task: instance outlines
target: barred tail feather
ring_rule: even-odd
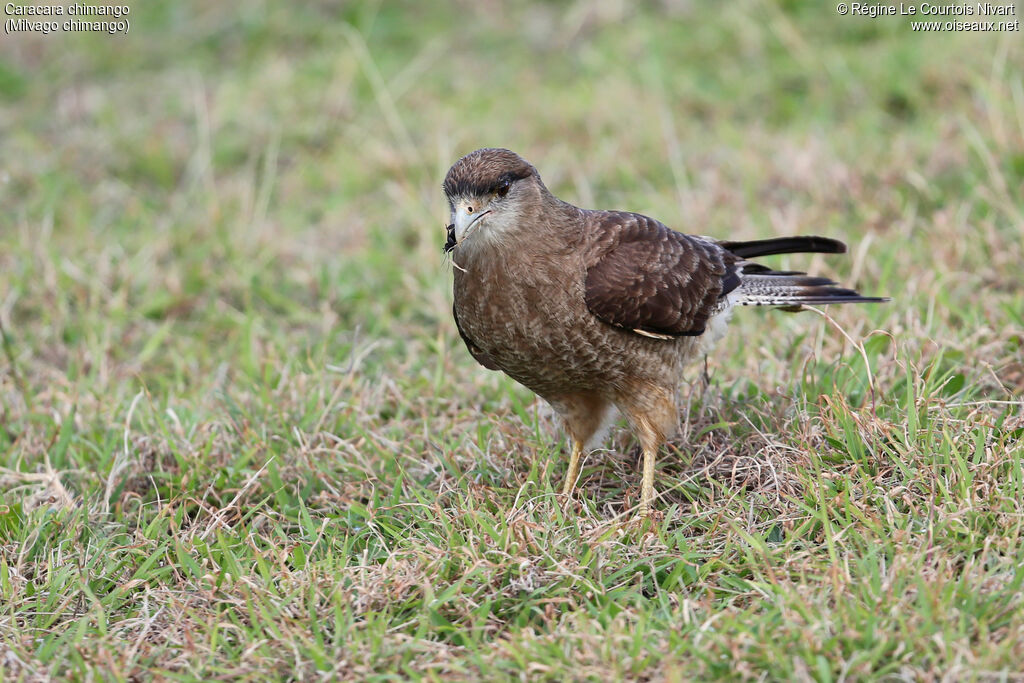
[[[826,278],[808,276],[802,273],[769,271],[760,266],[754,266],[755,273],[748,273],[745,268],[741,278],[741,284],[730,296],[731,302],[737,305],[758,306],[776,306],[796,311],[803,305],[822,305],[836,303],[879,303],[888,301],[888,297],[864,297],[854,290],[837,286],[837,283]]]
[[[804,305],[823,305],[833,303],[884,303],[888,298],[863,296],[854,290],[841,287],[835,282],[826,278],[809,276],[805,273],[796,271],[776,271],[746,259],[779,254],[802,253],[845,253],[846,245],[838,240],[817,236],[793,236],[751,241],[725,241],[717,243],[739,259],[724,279],[724,289],[731,304],[753,306],[774,306],[796,311]]]

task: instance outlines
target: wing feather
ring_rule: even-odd
[[[605,322],[643,335],[657,338],[698,335],[702,334],[711,315],[721,307],[721,297],[740,284],[731,267],[738,259],[713,243],[700,238],[675,232],[656,220],[637,214],[622,212],[595,212],[588,218],[590,230],[596,231],[600,257],[587,271],[585,286],[585,300],[590,312]]]

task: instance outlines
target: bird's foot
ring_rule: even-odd
[[[642,506],[637,508],[636,514],[625,522],[625,528],[640,536],[646,536],[655,533],[663,517],[662,513],[650,507],[644,508]]]
[[[655,523],[658,523],[664,520],[664,513],[650,505],[641,504],[638,508],[636,518],[639,520],[649,520]]]

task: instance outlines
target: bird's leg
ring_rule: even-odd
[[[674,404],[666,402],[661,406],[664,410],[663,420],[654,421],[647,415],[638,415],[634,420],[635,429],[643,451],[643,466],[641,495],[638,513],[641,518],[649,517],[654,513],[653,506],[655,496],[654,483],[655,462],[658,450],[665,440],[665,430],[658,425],[665,424],[670,416],[674,416]]]
[[[571,493],[576,483],[579,473],[580,458],[583,450],[583,443],[576,439],[572,438],[573,446],[565,481],[563,486],[562,495],[567,496]]]
[[[703,358],[703,367],[701,375],[701,398],[702,404],[701,409],[703,409],[708,390],[710,386],[710,377],[707,354],[705,354]]]
[[[653,481],[654,477],[656,454],[656,448],[643,447],[643,468],[641,498],[638,511],[641,517],[648,517],[651,513],[653,509],[654,493],[655,495]]]

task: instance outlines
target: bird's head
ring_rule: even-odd
[[[520,221],[529,214],[527,209],[539,195],[543,185],[535,168],[515,153],[505,149],[487,148],[474,151],[457,161],[448,171],[443,186],[451,211],[448,242],[445,247],[449,251],[469,238],[479,242],[494,241],[515,230]]]

